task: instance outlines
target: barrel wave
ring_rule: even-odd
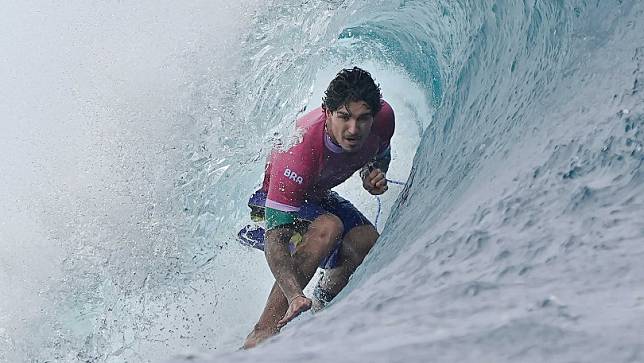
[[[53,148],[60,159],[82,159],[83,171],[69,178],[50,172],[47,179],[89,188],[83,194],[47,193],[47,186],[38,186],[43,212],[25,240],[50,238],[52,244],[24,244],[23,250],[2,242],[0,286],[7,294],[0,307],[0,361],[72,361],[95,362],[147,361],[388,362],[640,362],[644,360],[644,177],[644,8],[642,1],[479,0],[429,1],[398,0],[251,1],[195,2],[134,7],[93,2],[61,10],[75,21],[49,38],[53,46],[67,35],[99,60],[94,71],[85,62],[66,73],[74,92],[55,94],[83,112],[56,126],[74,125],[85,150]],[[320,104],[324,88],[339,69],[358,65],[370,71],[397,114],[389,178],[397,181],[379,201],[362,191],[355,176],[337,190],[374,221],[378,217],[381,238],[339,296],[324,311],[303,315],[286,326],[278,336],[250,351],[236,351],[258,318],[273,280],[261,252],[239,245],[235,233],[249,221],[246,199],[260,184],[266,156],[274,142],[291,140],[295,118]],[[172,55],[162,58],[161,31],[170,27]],[[21,207],[5,208],[5,221],[29,220]],[[20,69],[13,55],[1,61]],[[212,26],[220,15],[229,28]],[[14,222],[1,224],[6,232],[18,227]],[[13,189],[10,172],[0,176]],[[0,126],[16,131],[18,122]],[[45,106],[33,110],[52,116]],[[137,47],[123,46],[138,37]],[[18,86],[2,98],[20,92]],[[92,82],[78,82],[89,74]]]
[[[643,96],[644,30],[641,25],[644,7],[636,1],[574,2],[549,1],[351,2],[344,1],[300,9],[291,4],[275,5],[261,22],[268,29],[256,43],[253,74],[263,73],[266,93],[258,95],[256,111],[277,104],[270,112],[292,112],[295,103],[280,104],[278,100],[301,99],[311,83],[324,82],[310,77],[326,65],[373,64],[376,78],[379,70],[390,70],[409,82],[397,86],[393,107],[405,108],[413,96],[404,90],[419,87],[433,114],[398,118],[397,125],[413,121],[423,128],[406,186],[397,198],[379,243],[334,304],[312,318],[290,325],[277,339],[253,351],[221,356],[230,360],[343,361],[636,361],[643,359],[644,346],[639,338],[644,321],[644,266],[639,260],[644,251]]]

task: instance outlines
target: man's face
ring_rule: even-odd
[[[363,145],[369,135],[374,118],[366,102],[362,101],[351,102],[335,111],[326,110],[327,124],[327,128],[334,142],[340,146],[344,151],[351,152],[358,151]]]

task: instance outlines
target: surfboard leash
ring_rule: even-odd
[[[380,198],[377,194],[375,197],[378,205],[377,212],[375,219],[375,223],[374,224],[377,231],[378,226],[378,223],[381,212],[382,207],[382,203]],[[386,181],[391,184],[405,186],[407,182],[403,182],[386,178]]]

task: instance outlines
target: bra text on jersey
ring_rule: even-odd
[[[284,172],[284,176],[285,176],[291,180],[292,180],[296,182],[301,185],[303,182],[303,178],[293,171],[287,168]]]

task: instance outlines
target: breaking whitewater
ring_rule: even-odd
[[[105,156],[107,178],[115,160],[126,165],[101,193],[88,192],[75,198],[86,203],[65,212],[76,217],[62,227],[59,219],[45,218],[44,234],[57,232],[53,278],[22,271],[23,280],[37,280],[42,289],[25,319],[13,318],[26,291],[3,304],[0,360],[119,362],[126,361],[177,361],[358,362],[644,362],[644,19],[644,3],[637,1],[296,1],[278,0],[246,8],[237,37],[224,38],[225,58],[199,63],[214,45],[204,36],[179,58],[158,67],[172,70],[176,85],[163,88],[181,101],[149,100],[144,91],[118,112],[93,116],[118,120],[112,143],[93,153]],[[396,113],[397,128],[392,144],[393,162],[388,177],[407,184],[388,188],[379,213],[377,201],[352,180],[337,190],[379,223],[380,240],[344,290],[329,307],[316,314],[307,313],[285,327],[280,335],[251,351],[236,351],[260,314],[273,280],[261,253],[238,244],[233,235],[248,221],[246,199],[260,183],[265,157],[272,142],[290,133],[297,115],[319,105],[324,87],[339,68],[354,65],[370,69]],[[103,216],[101,211],[115,203],[97,203],[113,195],[137,197]],[[0,281],[4,290],[19,284],[9,278]],[[173,11],[171,3],[165,16],[193,16]],[[47,205],[64,208],[59,197]],[[158,111],[153,117],[140,115],[151,108]]]

